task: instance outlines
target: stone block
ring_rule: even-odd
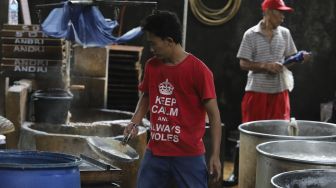
[[[15,131],[10,133],[6,136],[6,144],[8,149],[17,149],[18,147],[18,143],[20,135],[21,124],[26,120],[27,104],[28,98],[27,100],[28,92],[31,88],[32,82],[28,80],[22,80],[20,81],[16,81],[14,86],[9,87],[6,97],[5,105],[6,107],[5,111],[6,113],[6,118],[13,122],[13,123],[15,127]]]
[[[107,53],[106,48],[97,48],[99,47],[91,48],[87,48],[79,47],[79,46],[74,48],[74,63],[73,70],[72,70],[75,75],[87,76],[98,77],[105,77],[106,75],[106,65]]]

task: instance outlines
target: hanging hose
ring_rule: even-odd
[[[189,0],[191,9],[194,15],[198,20],[204,24],[212,26],[215,26],[223,24],[233,18],[238,11],[240,7],[241,3],[241,0],[228,0],[228,1],[224,7],[220,9],[212,9],[207,7],[202,1],[203,0]]]

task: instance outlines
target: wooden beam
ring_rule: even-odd
[[[28,2],[28,0],[20,0],[21,10],[22,15],[23,19],[23,23],[26,25],[31,25],[31,19],[29,7]]]

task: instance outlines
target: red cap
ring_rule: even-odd
[[[290,12],[295,11],[290,7],[286,6],[283,0],[264,0],[262,4],[262,10],[265,11],[267,9],[271,9],[275,10],[286,11]]]

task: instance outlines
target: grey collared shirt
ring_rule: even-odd
[[[255,63],[262,62],[283,62],[285,58],[297,52],[297,50],[289,30],[285,27],[279,26],[273,31],[273,36],[271,40],[262,34],[260,22],[258,24],[247,30],[244,34],[237,56],[237,58],[242,59],[246,59],[250,61]],[[247,91],[253,91],[267,93],[276,93],[284,91],[289,89],[288,86],[284,81],[282,73],[276,74],[260,73],[256,73],[252,71],[248,71],[248,76],[247,83],[245,89]]]

